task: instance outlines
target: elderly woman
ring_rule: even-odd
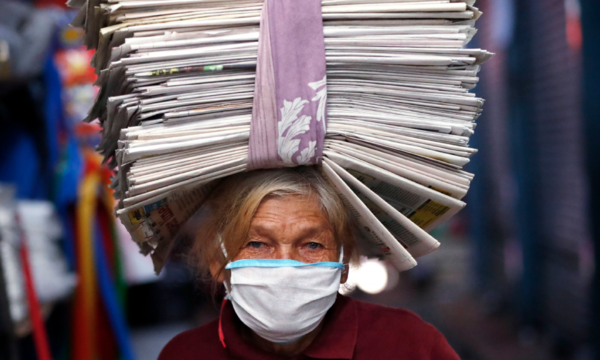
[[[216,190],[206,205],[210,207],[211,217],[201,226],[191,254],[197,265],[219,283],[224,283],[228,295],[222,305],[220,319],[178,335],[162,350],[159,360],[280,359],[459,359],[442,334],[411,312],[359,302],[338,294],[339,287],[348,278],[349,264],[356,254],[351,220],[340,198],[316,168],[262,170],[245,173],[225,179]]]

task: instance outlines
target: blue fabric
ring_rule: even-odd
[[[16,189],[16,196],[21,199],[42,199],[46,197],[46,192],[42,190],[44,188],[39,171],[41,163],[33,136],[20,129],[10,129],[12,130],[0,133],[0,182],[7,183],[14,185]]]
[[[121,352],[122,359],[127,360],[135,360],[134,350],[130,338],[129,331],[123,311],[119,303],[114,281],[111,274],[107,258],[103,244],[103,235],[100,229],[100,222],[96,221],[93,227],[94,235],[94,250],[97,279],[101,297],[108,313],[108,319],[113,329],[117,344]]]
[[[83,175],[83,162],[82,155],[79,150],[75,137],[69,134],[66,145],[62,150],[61,158],[56,167],[53,197],[59,215],[63,224],[64,231],[63,235],[64,239],[63,245],[71,269],[74,270],[76,265],[75,254],[74,216],[70,210],[73,204],[77,202],[79,183]]]
[[[328,262],[308,263],[304,263],[299,261],[288,259],[243,259],[245,260],[240,260],[230,263],[226,267],[226,269],[231,269],[249,267],[266,267],[270,268],[287,267],[303,267],[307,266],[328,267],[344,269],[344,264],[337,262]]]
[[[45,69],[43,77],[37,77],[31,80],[27,86],[23,85],[17,87],[0,98],[0,124],[3,129],[0,133],[0,182],[15,185],[17,198],[22,199],[49,199],[52,187],[54,171],[58,158],[58,126],[62,118],[61,88],[59,74],[53,62],[51,54],[48,54],[45,64]]]
[[[46,146],[46,153],[49,171],[48,176],[53,176],[54,169],[59,159],[59,129],[64,120],[63,115],[62,93],[63,89],[61,83],[60,75],[53,58],[54,54],[50,52],[46,59],[44,75],[45,88],[44,111],[45,129],[44,127]]]

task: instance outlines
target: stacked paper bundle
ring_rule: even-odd
[[[359,221],[363,235],[363,254],[388,258],[400,271],[416,266],[414,258],[435,250],[440,244],[426,232],[459,212],[473,175],[461,170],[475,150],[467,146],[484,101],[468,91],[478,83],[479,65],[492,56],[484,50],[463,48],[475,34],[474,22],[480,15],[472,0],[322,0],[327,69],[327,83],[313,83],[323,112],[327,104],[327,125],[323,169]],[[96,68],[101,89],[87,121],[99,119],[104,132],[99,150],[117,171],[113,186],[119,202],[118,215],[146,253],[151,253],[159,264],[169,250],[171,240],[220,178],[246,170],[262,1],[178,0],[71,0],[68,4],[81,9],[73,24],[85,28],[87,45],[97,50],[91,65]]]

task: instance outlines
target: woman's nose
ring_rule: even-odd
[[[286,259],[297,260],[297,255],[294,251],[293,247],[290,245],[282,245],[281,247],[280,245],[276,255],[278,260],[279,259]]]

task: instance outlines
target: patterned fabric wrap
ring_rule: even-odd
[[[261,16],[257,66],[248,160],[248,169],[256,169],[317,164],[321,162],[326,128],[326,102],[327,98],[325,49],[321,8],[321,0],[265,0]]]

